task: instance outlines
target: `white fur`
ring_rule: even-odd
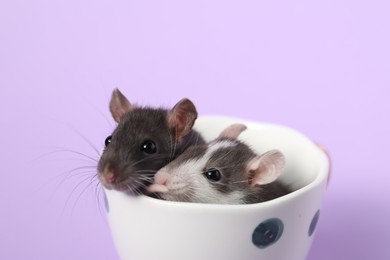
[[[168,192],[160,194],[162,197],[168,200],[188,201],[193,202],[227,204],[239,204],[243,203],[243,194],[238,191],[232,192],[228,194],[224,194],[215,189],[203,175],[204,168],[211,157],[218,149],[235,146],[234,142],[227,140],[210,143],[206,152],[205,155],[200,158],[187,161],[174,168],[166,167],[163,170],[169,173],[167,184]]]

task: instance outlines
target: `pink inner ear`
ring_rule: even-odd
[[[169,111],[168,118],[168,124],[169,128],[173,130],[175,134],[176,139],[178,139],[190,132],[192,128],[197,117],[197,112],[195,107],[193,103],[188,99],[183,99],[177,103],[171,111]]]
[[[114,89],[110,102],[109,108],[112,115],[115,121],[118,123],[123,116],[125,114],[131,110],[132,110],[132,106],[130,102],[127,99],[119,90],[120,89]]]
[[[276,150],[272,150],[259,156],[257,156],[249,162],[248,167],[250,175],[250,181],[251,187],[258,185],[263,185],[268,184],[276,180],[283,172],[285,163],[285,159],[282,153]]]
[[[243,131],[247,129],[247,127],[243,124],[232,124],[223,130],[219,136],[219,138],[226,138],[233,139],[237,139],[237,138]]]

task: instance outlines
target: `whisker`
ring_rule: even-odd
[[[97,108],[98,107],[93,106],[98,113],[103,117],[108,124],[112,131],[115,127],[115,126],[112,122],[112,121],[108,119],[108,117],[104,114],[106,113],[101,112],[103,111]]]
[[[44,154],[42,156],[38,157],[38,159],[43,157],[59,153],[64,152],[68,152],[74,154],[79,155],[85,158],[87,158],[96,163],[98,162],[98,159],[97,159],[85,154],[78,151],[66,148],[58,147],[55,146],[51,148],[58,149]]]
[[[155,178],[153,178],[148,176],[142,175],[138,175],[138,178],[140,179],[151,180]]]
[[[134,167],[143,162],[146,161],[153,159],[158,159],[163,158],[166,156],[163,154],[160,155],[151,157],[147,157],[139,160],[131,164],[131,167]]]
[[[78,176],[87,174],[88,173],[94,173],[96,172],[95,167],[84,166],[80,166],[68,171],[62,173],[56,176],[55,178],[59,178],[62,176],[63,176],[62,181],[69,177],[70,178]],[[80,171],[83,170],[84,170],[85,168],[85,171]],[[78,172],[79,171],[81,172]]]
[[[138,179],[134,179],[134,182],[140,185],[140,186],[144,186],[144,184]]]
[[[79,159],[81,158],[71,158],[59,157],[55,159],[46,160],[46,162],[76,162],[85,164],[89,164],[92,162],[83,158]],[[92,166],[96,168],[96,165]]]
[[[195,193],[195,189],[191,187],[190,187],[186,193],[184,195],[187,199],[187,201],[192,201],[193,197]]]
[[[98,155],[100,155],[100,152],[99,151],[91,141],[90,139],[89,139],[83,134],[74,127],[72,125],[68,124],[68,128],[69,127],[85,141],[96,153]]]
[[[101,196],[105,196],[104,195],[100,193],[101,189],[99,189],[101,184],[97,177],[97,175],[93,176],[97,181],[96,185],[94,185],[94,192],[96,199],[97,206],[100,216],[102,217],[104,216],[102,211],[101,204]]]
[[[177,138],[178,140],[177,133],[177,129],[175,129],[175,136],[174,138],[171,132],[168,133],[170,133],[171,141],[171,146],[172,148],[171,153],[171,157],[169,158],[169,162],[173,160],[175,157],[175,155],[177,147]]]
[[[89,184],[86,185],[86,186],[81,192],[74,203],[74,204],[71,210],[71,218],[72,218],[74,211],[75,208],[78,202],[87,189],[88,188],[91,186],[94,179],[94,177],[93,175],[91,179],[90,177],[90,181]]]
[[[125,185],[128,187],[131,194],[136,193],[136,188],[134,184],[132,183]]]
[[[144,178],[139,177],[139,179],[145,181],[149,184],[153,183],[154,180],[153,179],[148,177]]]
[[[95,188],[97,191],[97,196],[98,208],[101,216],[103,217],[105,214],[102,213],[102,211],[101,204],[102,206],[101,198],[104,196],[106,196],[105,191],[104,193],[103,188],[99,181]],[[107,212],[108,208],[105,208],[110,206],[108,205],[104,205],[104,208],[107,209],[103,212]],[[104,203],[106,203],[105,201]]]
[[[153,193],[148,196],[151,197],[153,196],[158,199],[164,200],[159,193]]]
[[[126,185],[130,192],[131,193],[133,193],[133,189],[131,188],[129,184]]]
[[[171,132],[171,131],[168,130],[169,137],[170,143],[169,145],[170,149],[170,153],[168,161],[168,163],[173,160],[174,156],[174,141],[173,136]]]
[[[231,182],[232,184],[243,183],[248,183],[248,180],[241,180],[243,181],[239,181]]]
[[[89,175],[87,178],[85,178],[75,186],[72,190],[70,194],[65,202],[62,212],[62,216],[63,215],[68,204],[72,195],[77,189],[77,188],[91,178],[90,177]]]
[[[149,173],[151,173],[148,175],[155,175],[153,174],[157,172],[154,170],[137,170],[136,172],[142,173],[146,175]]]
[[[216,160],[216,162],[223,160],[228,156],[235,150],[232,149],[228,149],[230,150],[221,157]]]
[[[127,186],[129,189],[131,193],[135,193],[135,195],[142,195],[142,193],[138,188],[137,186],[136,188],[135,184],[131,185],[134,187],[129,186],[132,184],[128,184]]]
[[[86,174],[90,175],[90,173],[95,173],[95,171],[84,171],[76,172],[80,170],[87,167],[79,167],[59,174],[50,180],[41,185],[39,188],[37,188],[36,192],[41,191],[46,187],[49,185],[52,186],[56,186],[57,188],[52,191],[47,202],[47,203],[51,203],[51,201],[56,195],[60,189],[60,188],[65,182],[68,179],[76,177],[85,176]]]

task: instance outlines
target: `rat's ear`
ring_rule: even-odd
[[[197,112],[195,107],[193,103],[188,99],[184,98],[177,103],[168,113],[168,125],[171,130],[174,134],[175,139],[177,140],[189,133],[191,130],[197,117]]]
[[[132,106],[131,104],[125,96],[116,88],[113,92],[111,98],[109,106],[111,114],[116,122],[119,123],[120,119],[122,118],[124,114],[132,110]]]
[[[244,124],[240,124],[236,123],[238,124],[233,124],[224,129],[220,134],[218,138],[222,138],[237,139],[237,138],[243,131],[247,129],[247,128]]]
[[[275,150],[272,150],[254,158],[248,163],[247,168],[249,179],[250,186],[252,187],[256,185],[261,185],[268,184],[276,180],[282,173],[284,169],[285,163],[285,158],[283,154],[279,151]]]

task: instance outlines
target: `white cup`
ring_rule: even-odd
[[[224,128],[233,123],[244,123],[249,128],[238,137],[258,153],[278,148],[286,156],[286,168],[280,180],[295,190],[291,193],[273,200],[257,204],[235,205],[202,204],[164,201],[145,196],[131,197],[120,192],[105,189],[108,220],[116,248],[121,259],[130,260],[256,260],[302,260],[306,258],[314,236],[316,225],[320,215],[320,209],[329,174],[330,162],[325,152],[309,139],[293,129],[278,125],[262,123],[227,117],[209,116],[197,118],[195,129],[201,132],[207,141],[214,139]]]

